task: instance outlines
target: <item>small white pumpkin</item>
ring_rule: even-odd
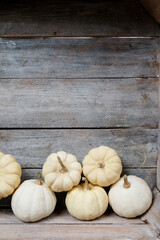
[[[109,193],[109,203],[115,213],[120,216],[128,218],[133,218],[142,214],[149,208],[152,202],[152,193],[148,185],[143,179],[136,176],[129,175],[128,178],[125,174],[120,180],[111,186]]]
[[[108,186],[116,182],[120,177],[120,175],[122,171],[122,167],[121,160],[115,150],[106,146],[100,146],[100,147],[90,150],[83,160],[82,165],[83,163],[83,173],[84,175],[92,184],[102,186]]]
[[[0,199],[3,198],[4,198],[12,194],[15,189],[17,188],[20,183],[21,177],[21,167],[20,165],[12,155],[2,153],[1,151],[0,153]]]
[[[86,178],[81,178],[86,182],[81,184],[80,184],[69,191],[67,194],[65,202],[66,202],[66,206],[70,214],[74,217],[80,220],[92,220],[101,216],[106,210],[108,206],[108,198],[107,194],[103,188],[98,186],[95,186],[91,184],[88,184],[88,182]]]
[[[43,181],[41,181],[40,173],[38,173],[39,177],[38,181],[34,179],[24,181],[15,192],[12,197],[11,204],[12,209],[15,215],[21,220],[25,222],[33,222],[38,221],[48,216],[54,211],[56,203],[56,197],[54,193]]]
[[[80,181],[81,177],[82,169],[81,165],[77,160],[75,156],[71,154],[67,154],[67,153],[63,151],[59,151],[61,152],[51,154],[47,159],[43,166],[43,170],[42,171],[45,182],[48,186],[50,186],[53,191],[58,192],[67,191],[71,189],[74,186],[78,185]]]

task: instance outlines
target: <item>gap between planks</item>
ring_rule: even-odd
[[[115,130],[113,129],[117,130],[126,129],[132,130],[132,129],[136,130],[141,129],[147,130],[152,129],[157,129],[158,127],[158,125],[154,125],[156,126],[143,126],[139,127],[135,126],[125,126],[115,127],[117,126],[113,127],[45,127],[29,128],[15,128],[17,127],[13,128],[14,127],[10,128],[0,128],[0,131],[11,130],[11,131],[14,130],[20,130],[18,131],[23,130],[74,130],[72,131],[77,130]]]
[[[122,36],[114,35],[106,35],[90,36],[81,35],[73,36],[52,36],[48,35],[44,36],[31,36],[33,35],[27,36],[19,35],[13,36],[15,35],[11,36],[0,35],[0,39],[11,39],[9,40],[14,39],[14,40],[17,39],[87,39],[104,38],[113,38],[122,39],[120,38],[127,39],[160,39],[160,36],[133,36],[135,35],[131,36],[121,35]]]

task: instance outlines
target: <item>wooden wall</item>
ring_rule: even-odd
[[[158,141],[158,97],[159,75],[159,26],[139,3],[134,0],[117,0],[113,6],[112,0],[76,0],[62,1],[42,0],[38,1],[2,0],[0,4],[0,134],[0,152],[13,154],[22,166],[23,170],[22,180],[36,177],[36,172],[40,171],[45,160],[50,153],[62,150],[75,154],[80,162],[91,148],[104,144],[116,149],[123,160],[124,171],[128,174],[135,174],[144,178],[153,189],[156,184]],[[9,204],[10,199],[4,199],[0,204],[5,206]]]

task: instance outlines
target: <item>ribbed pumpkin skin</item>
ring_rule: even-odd
[[[109,192],[109,203],[112,208],[114,212],[120,216],[128,218],[133,218],[142,214],[149,208],[152,202],[152,193],[147,183],[142,179],[136,176],[129,175],[128,177],[127,177],[130,184],[130,188],[124,188],[123,186],[124,182],[122,177],[119,181],[112,185]]]
[[[66,153],[67,152],[61,151],[60,152],[51,154],[47,159],[43,166],[43,168],[42,172],[45,182],[53,191],[57,192],[68,191],[74,186],[78,185],[80,181],[81,177],[82,169],[81,165],[77,160],[77,159],[74,155]],[[60,157],[61,160],[67,169],[67,172],[61,172],[62,168],[58,161],[57,157]]]
[[[11,206],[14,213],[19,219],[25,222],[33,222],[38,221],[48,216],[54,211],[56,203],[56,197],[55,195],[43,181],[41,185],[35,184],[36,180],[32,179],[33,180],[27,180],[23,182],[20,186],[15,192],[12,197]]]
[[[82,165],[83,163],[83,173],[84,175],[92,184],[107,187],[105,186],[109,186],[117,181],[120,177],[120,175],[122,171],[122,167],[121,160],[115,150],[106,146],[100,146],[100,147],[90,150],[83,160]]]
[[[80,220],[92,220],[101,216],[106,210],[108,206],[108,198],[107,194],[103,188],[102,187],[94,186],[90,183],[89,186],[90,190],[86,190],[85,187],[85,183],[83,183],[79,185],[70,190],[67,194],[66,199],[66,206],[70,214],[74,217]]]
[[[3,198],[7,197],[13,193],[20,183],[22,171],[21,172],[21,167],[20,165],[12,155],[2,153],[1,151],[0,154],[0,199]]]

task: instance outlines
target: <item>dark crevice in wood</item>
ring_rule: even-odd
[[[146,221],[143,222],[147,224],[148,224],[151,229],[158,238],[160,239],[160,233],[157,232],[152,225],[147,219]]]
[[[146,126],[139,126],[141,127],[135,126],[125,126],[115,127],[117,126],[113,127],[57,127],[53,128],[55,127],[51,127],[31,128],[33,127],[29,128],[30,127],[26,128],[0,128],[0,131],[10,130],[12,131],[17,130],[21,131],[22,130],[104,130],[102,129],[107,130],[112,130],[117,129],[121,130],[126,129],[158,129],[158,126],[156,125],[151,126],[153,125],[148,126],[148,125]]]
[[[129,36],[125,35],[118,36],[120,35],[101,35],[91,36],[83,35],[71,36],[73,35],[69,36],[64,36],[66,35],[62,36],[63,35],[59,36],[52,36],[48,35],[47,37],[47,35],[43,36],[31,36],[33,35],[29,36],[19,35],[14,36],[0,35],[0,38],[11,40],[14,39],[14,40],[21,39],[25,39],[23,40],[28,39],[82,39],[80,38],[84,39],[88,39],[101,38],[115,38],[117,39],[122,38],[126,39],[127,37],[127,39],[131,38],[142,39],[155,39],[160,38],[160,36],[156,35],[158,36],[136,36],[136,37],[133,35]]]

